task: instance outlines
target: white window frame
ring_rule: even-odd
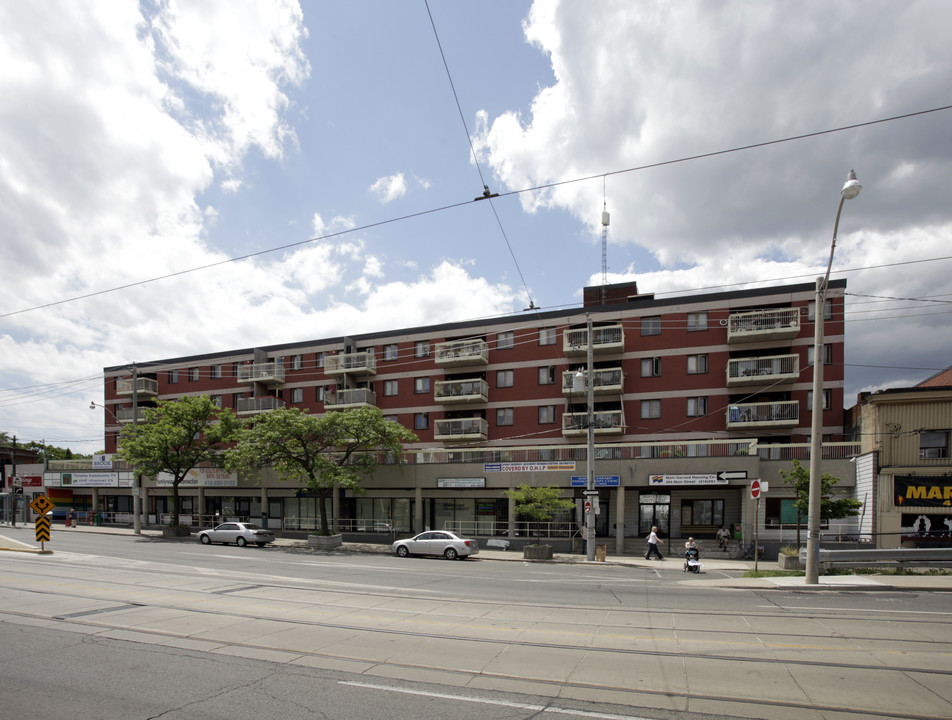
[[[303,403],[304,399],[304,389],[301,387],[291,388],[291,403]]]
[[[700,396],[696,397],[687,397],[687,417],[703,417],[708,415],[708,398],[705,396]]]
[[[506,370],[498,370],[496,374],[496,388],[506,388],[514,386],[514,371],[510,369]]]
[[[497,333],[497,340],[496,349],[510,349],[514,348],[514,332],[510,331],[504,332]]]
[[[429,357],[430,353],[430,345],[429,341],[416,341],[414,348],[415,358],[424,358]]]
[[[496,412],[496,426],[510,426],[514,424],[514,409],[510,407],[508,408],[498,408]]]
[[[705,374],[709,374],[709,355],[705,353],[690,355],[687,356],[687,375]],[[692,371],[692,360],[695,368]]]
[[[389,397],[395,396],[399,394],[399,383],[397,379],[392,379],[390,380],[385,380],[384,383],[383,395]]]
[[[390,361],[397,360],[399,356],[399,348],[397,344],[389,344],[384,346],[384,361]]]
[[[430,377],[418,377],[414,379],[414,394],[425,394],[430,392]]]
[[[650,400],[641,400],[641,419],[660,419],[661,415],[661,399],[654,399]]]
[[[687,332],[696,332],[708,330],[708,314],[705,310],[701,312],[687,313]]]
[[[660,377],[662,373],[662,357],[652,357],[650,358],[643,358],[641,362],[641,377]]]
[[[555,345],[557,341],[557,332],[555,328],[539,328],[538,344],[541,346],[548,345]]]
[[[543,405],[538,407],[538,422],[540,425],[547,424],[555,424],[557,421],[557,410],[555,405]]]
[[[661,316],[646,316],[641,319],[641,335],[646,336],[661,335]]]

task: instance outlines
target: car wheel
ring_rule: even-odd
[[[236,545],[240,547],[244,547],[247,543],[246,539],[243,537],[238,537],[236,540]]]
[[[444,552],[444,557],[448,560],[454,560],[458,559],[459,555],[457,551],[453,547],[448,547]]]
[[[396,553],[399,557],[404,558],[408,557],[410,554],[409,549],[405,546],[402,545],[397,547]]]
[[[205,534],[199,535],[200,539],[200,540],[203,545],[210,545],[211,541],[209,536]]]

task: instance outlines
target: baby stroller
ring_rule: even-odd
[[[683,572],[688,572],[699,573],[701,565],[702,565],[699,560],[699,550],[695,546],[686,550],[685,555],[685,561],[683,567]]]

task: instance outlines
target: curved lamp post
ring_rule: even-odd
[[[821,446],[823,419],[823,384],[825,303],[840,217],[845,200],[852,199],[858,196],[862,188],[857,179],[854,171],[850,170],[847,180],[842,189],[835,222],[828,264],[825,275],[817,278],[814,319],[815,330],[813,362],[813,388],[808,512],[808,532],[806,554],[805,584],[818,584],[818,560],[821,505]]]
[[[133,505],[134,527],[134,534],[141,535],[141,486],[138,475],[136,475],[136,484],[133,490]],[[117,423],[120,422],[118,418],[112,410],[104,405],[91,401],[89,407],[90,410],[94,410],[98,407],[103,409],[113,417]],[[138,416],[137,407],[133,411],[133,424],[136,424],[137,414]]]

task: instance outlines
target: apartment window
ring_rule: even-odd
[[[218,408],[222,408],[222,395],[212,395],[210,398],[214,406]]]
[[[497,334],[497,349],[512,349],[514,346],[514,332],[502,332]]]
[[[178,370],[170,370],[168,373],[168,383],[173,384],[178,383]]]
[[[430,377],[421,377],[415,379],[414,384],[414,394],[420,394],[429,393],[430,389]]]
[[[496,388],[508,387],[512,387],[514,382],[514,374],[512,370],[499,370],[496,375]]]
[[[824,303],[824,320],[830,320],[832,316],[832,299],[826,299]],[[815,301],[810,301],[808,311],[808,321],[812,322],[815,320],[816,310],[816,305]]]
[[[642,318],[641,325],[641,336],[657,335],[661,334],[661,316],[654,316],[652,317],[648,317]]]
[[[824,389],[822,396],[822,410],[830,410],[832,406],[832,390]],[[811,389],[808,393],[808,398],[807,400],[808,406],[812,411],[813,403],[813,392]]]
[[[325,398],[325,394],[328,386],[319,386],[315,388],[315,398],[317,402],[324,402]]]
[[[661,415],[661,400],[643,400],[641,403],[641,419],[658,419]]]
[[[320,352],[315,354],[315,366],[318,368],[324,368],[325,354],[326,353]]]
[[[303,357],[300,355],[296,355],[292,357],[291,368],[293,370],[301,370],[303,367]]]
[[[555,366],[544,366],[538,368],[538,384],[543,385],[554,384],[556,381],[556,370]]]
[[[303,403],[304,397],[304,392],[303,388],[293,388],[291,391],[291,403]]]
[[[384,383],[384,396],[394,396],[398,395],[398,380],[385,380]]]
[[[414,416],[414,430],[425,430],[429,428],[429,413],[416,413]]]
[[[687,313],[687,332],[693,332],[707,330],[708,328],[708,312],[701,312],[699,313]]]
[[[681,526],[701,526],[718,527],[724,524],[724,499],[681,499]]]
[[[390,361],[398,359],[398,347],[395,343],[384,347],[384,361]]]
[[[511,408],[498,408],[496,414],[496,426],[502,426],[513,425],[514,421],[514,410]]]
[[[694,417],[704,416],[708,414],[708,397],[689,397],[687,400],[687,416]]]
[[[196,367],[189,368],[189,382],[197,382],[200,378],[200,368]]]
[[[823,351],[824,349],[824,365],[831,365],[833,361],[833,346],[830,344],[824,344]],[[814,365],[815,346],[808,346],[808,366]]]
[[[424,358],[429,357],[430,351],[430,343],[427,341],[419,341],[415,343],[415,358]]]
[[[234,377],[238,377],[239,375],[239,365],[241,364],[236,362],[232,364],[232,376]]]
[[[657,377],[661,375],[661,358],[659,357],[641,359],[641,377]]]
[[[538,420],[539,424],[554,424],[556,421],[556,405],[547,405],[538,407]]]
[[[538,345],[555,345],[557,333],[555,328],[542,328],[539,330]]]
[[[399,423],[399,415],[384,415],[383,418],[385,421],[396,422],[394,423]]]
[[[220,379],[222,376],[222,365],[212,365],[211,368],[211,377],[214,379]]]
[[[708,374],[708,354],[687,355],[687,374]]]
[[[950,431],[946,430],[939,431],[935,430],[928,431],[924,430],[920,432],[920,440],[919,459],[937,459],[949,457],[949,445]]]

